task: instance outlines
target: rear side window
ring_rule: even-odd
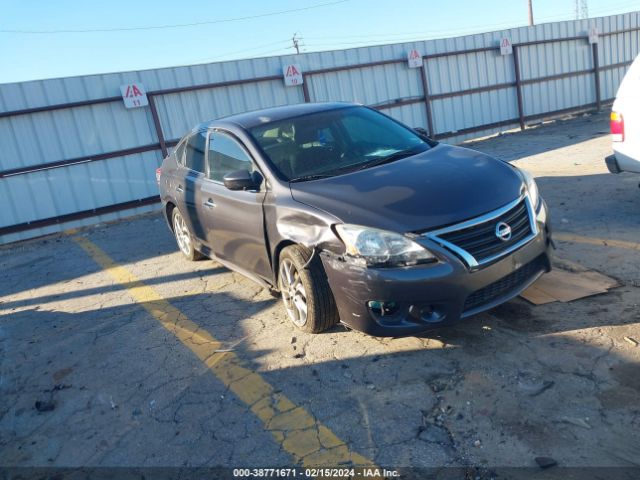
[[[204,164],[206,141],[206,132],[204,131],[192,135],[188,140],[186,144],[184,160],[184,166],[189,169],[202,173],[206,170],[204,168],[205,162]]]
[[[244,170],[253,171],[253,164],[249,155],[237,141],[227,134],[220,132],[212,132],[210,135],[208,156],[209,176],[212,180],[223,181],[223,177],[228,173],[239,170]]]

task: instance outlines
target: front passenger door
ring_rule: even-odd
[[[262,205],[265,195],[264,183],[258,191],[233,191],[226,188],[223,183],[223,176],[230,172],[240,170],[256,171],[257,167],[250,155],[238,139],[229,133],[221,130],[210,131],[207,155],[207,178],[202,182],[201,195],[203,212],[201,216],[206,224],[208,244],[217,257],[232,263],[246,271],[267,279],[271,279],[271,269],[265,240],[264,223]]]

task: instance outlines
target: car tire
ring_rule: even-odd
[[[339,318],[337,308],[320,258],[310,249],[295,245],[291,245],[283,249],[280,255],[278,271],[278,286],[281,293],[284,306],[289,318],[296,327],[308,333],[319,333],[328,329],[339,322]]]
[[[172,223],[174,235],[180,251],[189,261],[196,261],[204,258],[204,255],[194,248],[193,237],[184,218],[177,207],[172,210]]]

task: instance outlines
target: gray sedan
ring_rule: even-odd
[[[207,256],[279,293],[292,324],[308,332],[321,332],[339,322],[374,335],[405,335],[448,324],[503,303],[518,294],[551,267],[549,253],[551,242],[547,208],[531,175],[509,164],[473,150],[441,144],[373,109],[345,103],[295,105],[245,113],[201,124],[186,135],[163,163],[158,175],[163,210],[181,251],[191,261]]]

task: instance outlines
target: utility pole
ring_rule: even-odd
[[[532,4],[532,0],[528,0],[528,10],[529,26],[533,26],[534,25],[533,10]]]
[[[299,40],[297,37],[297,32],[293,35],[292,39],[293,45],[293,49],[294,47],[296,51],[296,55],[300,53],[299,48]]]
[[[575,19],[587,19],[588,17],[588,4],[587,0],[575,0]]]

